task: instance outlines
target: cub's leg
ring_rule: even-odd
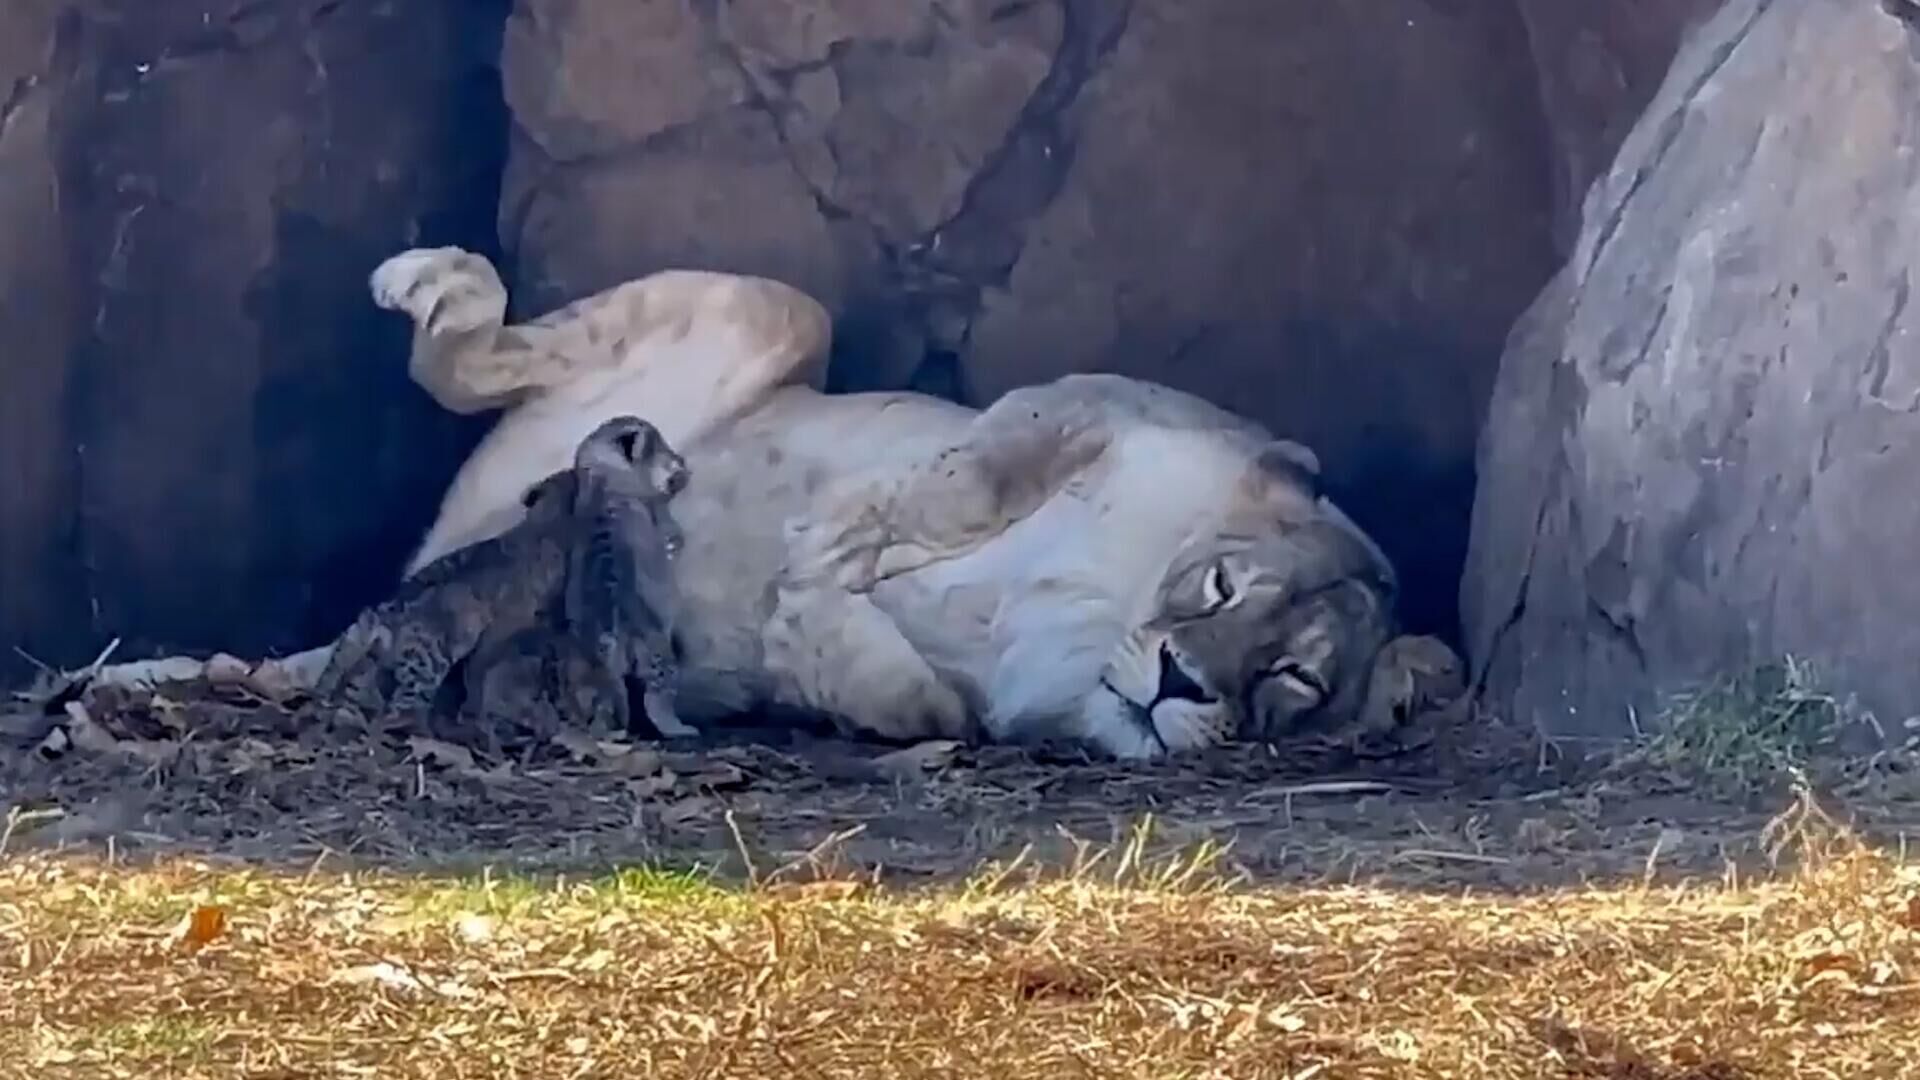
[[[388,699],[387,715],[408,724],[431,723],[436,700],[455,664],[477,652],[491,651],[482,646],[488,641],[511,637],[520,627],[510,606],[502,606],[489,588],[460,581],[445,581],[432,586],[425,597],[397,615],[390,652],[381,665],[392,670],[395,685]]]
[[[349,707],[365,715],[376,715],[385,705],[379,690],[379,666],[377,661],[391,646],[391,630],[381,621],[379,609],[369,609],[361,614],[335,641],[326,666],[313,684],[312,695],[317,702]]]
[[[681,674],[680,653],[674,633],[664,622],[652,622],[632,636],[629,671],[644,686],[643,707],[650,722],[663,738],[685,738],[698,736],[700,732],[680,718],[677,707],[678,691]],[[649,597],[648,601],[657,613],[660,606],[656,598]],[[669,541],[677,545],[680,541],[676,538]]]
[[[498,733],[532,732],[541,737],[552,734],[542,715],[548,670],[547,658],[540,653],[538,639],[528,634],[527,647],[484,657],[478,652],[469,657],[465,671],[466,711],[472,719],[466,727],[486,740],[485,749],[492,752],[500,751],[508,740],[501,739]]]
[[[826,714],[854,733],[902,741],[942,738],[978,741],[978,727],[964,701],[902,636],[893,622],[866,597],[827,586],[818,588],[783,588],[762,636],[766,668],[773,677],[775,703]]]
[[[671,631],[659,627],[634,635],[630,671],[643,685],[643,707],[651,724],[664,739],[697,737],[701,733],[678,716],[677,691],[679,676],[679,659]]]
[[[601,687],[611,713],[611,729],[617,733],[625,733],[631,730],[632,720],[626,680],[630,664],[626,638],[616,631],[604,629],[591,638],[596,664],[595,680]]]
[[[391,652],[384,662],[392,668],[394,684],[382,719],[425,730],[431,730],[432,709],[439,691],[457,658],[440,628],[409,622],[395,630]]]

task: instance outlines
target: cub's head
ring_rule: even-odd
[[[575,467],[580,470],[631,470],[644,479],[652,490],[671,499],[686,487],[689,477],[689,470],[683,457],[671,447],[653,425],[635,416],[623,415],[604,421],[581,442],[576,452]]]
[[[1376,663],[1399,664],[1405,651],[1385,649],[1394,634],[1397,579],[1377,545],[1319,493],[1317,464],[1308,450],[1278,442],[1252,460],[1218,526],[1191,539],[1177,555],[1160,585],[1152,617],[1131,634],[1107,670],[1101,689],[1163,749],[1176,752],[1246,739],[1271,739],[1313,731],[1345,731],[1378,709],[1366,705],[1376,683],[1400,684],[1375,676]]]

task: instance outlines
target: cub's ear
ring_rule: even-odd
[[[532,516],[539,516],[540,512],[549,508],[557,508],[571,504],[575,478],[571,470],[563,470],[544,479],[526,490],[521,497],[522,507]]]
[[[1389,641],[1376,655],[1371,666],[1365,699],[1361,707],[1358,730],[1363,734],[1381,736],[1459,703],[1467,695],[1466,666],[1462,658],[1438,637],[1402,635]]]

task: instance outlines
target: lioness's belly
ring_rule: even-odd
[[[901,392],[826,396],[803,386],[778,390],[764,405],[700,442],[682,448],[690,467],[690,483],[673,505],[687,538],[676,576],[683,595],[679,631],[686,649],[685,715],[698,720],[745,707],[765,692],[759,632],[774,608],[770,586],[786,560],[782,528],[788,520],[819,511],[826,486],[865,470],[900,468],[947,447],[960,438],[975,410],[922,395]]]

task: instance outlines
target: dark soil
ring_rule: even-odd
[[[1149,852],[1229,844],[1226,861],[1260,880],[1518,889],[1764,870],[1763,828],[1789,800],[1783,790],[1732,805],[1702,796],[1680,777],[1543,765],[1533,741],[1482,720],[1424,732],[1416,744],[1368,758],[1324,742],[1278,747],[1254,746],[1165,764],[1125,765],[1034,751],[931,744],[904,749],[747,728],[703,746],[597,742],[582,735],[501,762],[445,741],[381,732],[275,704],[233,687],[172,683],[150,690],[100,687],[53,701],[23,701],[0,718],[0,812],[11,815],[6,848],[111,845],[118,854],[192,854],[281,864],[356,863],[447,869],[573,870],[636,862],[712,868],[734,878],[865,873],[903,883],[964,878],[995,859],[1059,865],[1120,842],[1150,816]],[[1882,768],[1836,793],[1868,833],[1897,841],[1920,819],[1920,781]]]

